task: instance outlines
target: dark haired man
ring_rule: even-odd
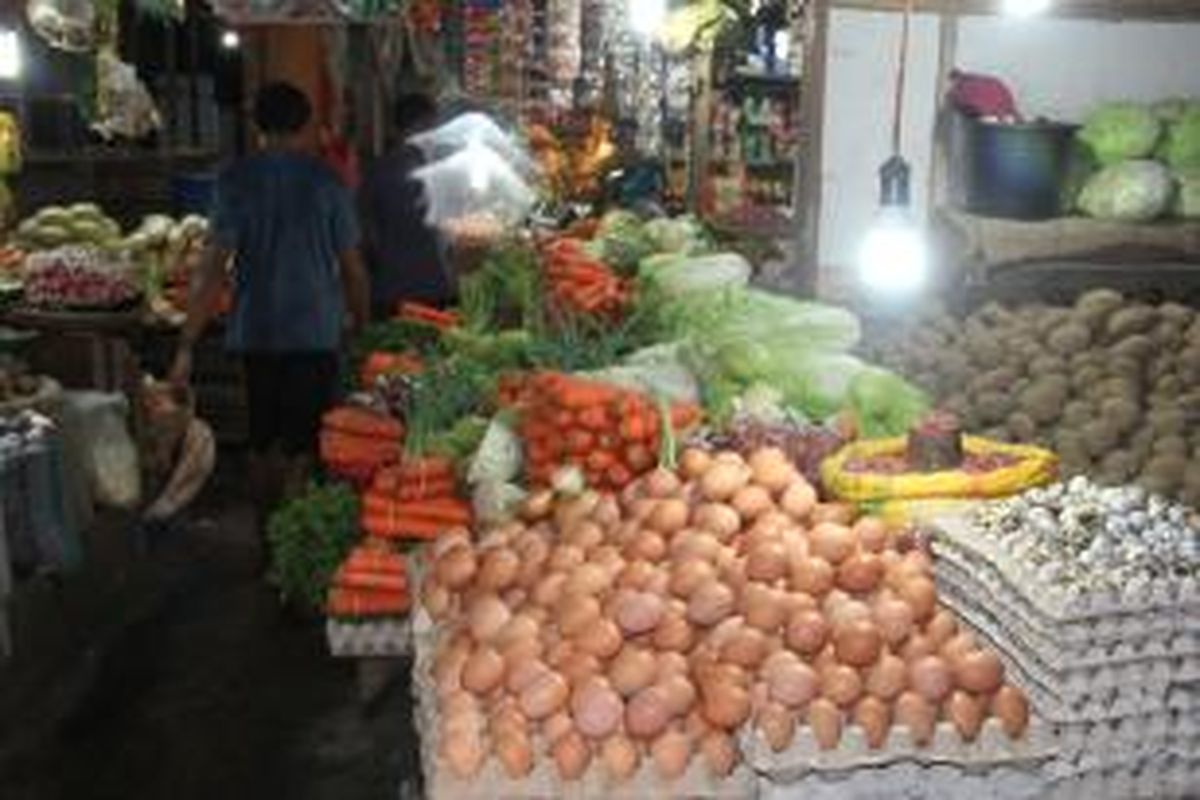
[[[427,208],[424,188],[412,174],[425,163],[421,151],[407,142],[409,138],[430,128],[437,119],[437,106],[428,95],[416,93],[401,96],[395,104],[393,115],[397,142],[392,151],[371,166],[359,196],[364,230],[364,248],[372,282],[372,310],[376,320],[392,317],[401,301],[414,301],[440,307],[452,304],[456,294],[447,270],[444,242],[425,220]]]
[[[227,331],[227,348],[244,360],[251,445],[250,477],[261,523],[288,486],[305,479],[313,464],[321,416],[335,402],[339,379],[339,353],[347,327],[365,325],[369,314],[369,280],[358,253],[359,238],[352,198],[329,168],[307,151],[304,135],[313,113],[305,93],[288,83],[276,83],[261,88],[255,100],[254,117],[264,148],[227,169],[219,176],[210,243],[192,286],[187,318],[170,378],[177,386],[190,382],[193,346],[208,325],[230,261],[234,272],[234,300]]]

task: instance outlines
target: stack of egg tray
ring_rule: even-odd
[[[346,621],[329,619],[326,623],[326,637],[331,655],[336,658],[363,658],[404,657],[412,654],[412,627],[407,619],[387,619],[375,621]]]
[[[426,797],[430,800],[526,800],[530,798],[562,798],[566,800],[647,800],[651,798],[688,798],[692,800],[753,800],[759,796],[758,779],[744,762],[730,775],[721,779],[714,778],[702,757],[694,755],[684,775],[668,782],[659,776],[651,759],[644,757],[637,773],[628,781],[617,785],[609,780],[599,758],[595,758],[581,780],[565,782],[560,779],[547,742],[535,737],[532,742],[535,756],[533,770],[519,781],[510,778],[495,757],[489,756],[476,776],[465,780],[451,773],[438,758],[440,728],[437,692],[432,671],[437,637],[417,634],[414,639],[416,653],[413,680],[415,726],[420,735],[420,747]]]
[[[1034,568],[1011,553],[999,539],[980,532],[964,519],[941,520],[933,542],[939,593],[944,603],[993,643],[1004,658],[1014,680],[1027,690],[1035,710],[1058,730],[1060,753],[1049,768],[1047,797],[1130,798],[1179,798],[1200,796],[1200,589],[1193,578],[1156,581],[1126,596],[1089,595],[1045,585]]]

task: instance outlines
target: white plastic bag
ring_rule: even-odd
[[[428,202],[427,221],[431,226],[439,228],[454,241],[460,243],[485,244],[500,238],[528,215],[536,200],[535,194],[513,167],[501,156],[485,144],[474,143],[456,154],[419,170],[413,175],[424,184]]]
[[[83,461],[94,500],[101,505],[121,509],[133,509],[141,502],[142,490],[138,450],[127,426],[128,404],[122,395],[87,392],[68,393],[67,400],[72,412],[78,415],[82,431]]]
[[[490,149],[508,163],[514,170],[527,175],[534,169],[533,163],[526,150],[513,136],[506,132],[488,115],[476,112],[469,112],[458,116],[437,128],[423,132],[409,138],[408,142],[420,149],[428,162],[441,161],[473,146],[483,146]]]

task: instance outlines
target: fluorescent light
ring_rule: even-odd
[[[20,76],[22,69],[22,62],[20,40],[17,32],[12,30],[0,30],[0,79],[13,80]]]
[[[666,0],[628,0],[628,20],[631,30],[640,35],[648,37],[657,34],[666,21],[668,9]]]
[[[221,35],[220,43],[223,49],[230,50],[234,50],[239,48],[241,43],[239,32],[232,30],[225,30]]]
[[[906,207],[884,205],[872,228],[868,232],[860,254],[859,277],[864,286],[871,292],[887,296],[894,296],[914,293],[924,286],[928,276],[928,255],[923,232],[910,215]]]
[[[1023,17],[1031,17],[1045,13],[1051,7],[1051,0],[1004,0],[1004,13],[1010,16]]]

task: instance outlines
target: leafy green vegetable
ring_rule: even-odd
[[[359,540],[359,503],[356,493],[346,485],[332,484],[325,486],[313,486],[303,495],[287,503],[272,516],[268,525],[268,537],[272,552],[270,579],[280,590],[285,599],[315,610],[323,610],[328,589],[335,572]]]
[[[1085,144],[1099,163],[1107,166],[1128,160],[1145,158],[1153,154],[1162,133],[1162,124],[1148,108],[1132,103],[1110,103],[1100,107],[1090,115],[1077,137]]]
[[[460,280],[460,310],[465,328],[473,332],[484,332],[511,327],[529,327],[539,323],[541,314],[541,276],[536,253],[532,247],[522,242],[513,242],[491,252],[480,269]]]
[[[1157,162],[1146,160],[1124,162],[1104,169],[1089,180],[1079,198],[1079,206],[1087,215],[1100,219],[1146,222],[1162,216],[1169,208],[1173,195],[1174,185],[1168,170]]]
[[[1175,121],[1169,125],[1161,150],[1160,157],[1172,168],[1177,170],[1200,169],[1200,105],[1192,105]]]
[[[850,383],[848,394],[848,406],[855,416],[861,436],[865,438],[884,438],[904,435],[928,412],[931,406],[928,396],[896,375],[883,369],[867,366]]]
[[[1195,219],[1200,218],[1200,169],[1194,169],[1177,174],[1178,190],[1174,210],[1177,216],[1188,219]]]
[[[410,455],[419,456],[431,453],[464,419],[486,411],[493,401],[500,373],[495,367],[484,362],[459,356],[432,362],[426,371],[410,379],[409,387],[402,400],[401,415],[406,425],[405,451]]]

